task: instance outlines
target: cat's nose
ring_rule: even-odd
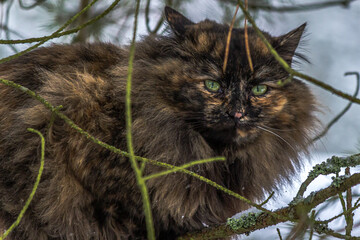
[[[235,112],[234,117],[237,118],[241,118],[243,115],[243,113],[239,112]]]
[[[245,115],[245,113],[241,111],[234,111],[227,113],[232,117],[236,119],[240,119],[244,117]]]

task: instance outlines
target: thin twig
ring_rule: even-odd
[[[345,235],[347,236],[351,236],[351,234],[353,226],[353,212],[351,211],[344,214],[346,217],[346,229],[345,227],[346,232]],[[346,192],[346,210],[348,210],[352,208],[352,192],[350,187]],[[345,174],[348,176],[350,176],[350,169],[348,166],[345,170]]]
[[[279,228],[276,228],[278,235],[280,240],[282,240],[282,236]]]
[[[155,240],[155,233],[153,221],[152,213],[148,191],[145,180],[142,176],[142,172],[137,163],[133,147],[132,134],[132,127],[131,104],[131,88],[133,68],[133,63],[135,52],[135,45],[137,28],[139,8],[140,8],[140,0],[136,0],[136,6],[134,20],[133,34],[131,43],[130,48],[128,67],[127,81],[126,88],[126,100],[125,104],[126,116],[126,131],[127,143],[129,155],[129,159],[132,167],[135,173],[137,183],[141,193],[143,203],[143,207],[145,218],[147,233],[147,239],[151,240]]]
[[[248,61],[248,63],[252,73],[254,73],[253,63],[252,62],[250,50],[249,44],[248,33],[247,23],[247,19],[245,16],[244,20],[244,24],[245,38],[245,45],[246,53]],[[245,8],[247,9],[248,2],[249,1],[245,0]]]
[[[250,2],[249,7],[249,9],[276,12],[285,12],[287,13],[292,12],[311,11],[318,10],[330,7],[336,7],[338,6],[349,7],[352,2],[359,1],[357,0],[339,0],[335,1],[331,0],[333,1],[323,2],[317,2],[306,4],[287,6],[275,6],[266,4],[262,4],[257,1]],[[223,0],[221,1],[233,3],[237,1],[231,0]]]
[[[273,196],[275,192],[273,191],[266,200],[261,203],[260,206],[262,206],[266,204]]]
[[[345,213],[347,210],[344,198],[343,197],[342,193],[339,193],[338,195],[342,208],[343,212]],[[347,214],[344,214],[344,217],[346,222],[348,221],[347,216]],[[339,177],[339,175],[340,174],[336,173],[336,177]]]
[[[45,146],[45,141],[43,135],[38,131],[34,129],[30,128],[26,129],[30,132],[38,134],[41,139],[41,150],[40,165],[37,177],[35,183],[29,196],[15,222],[11,225],[9,229],[8,229],[0,236],[0,240],[2,240],[6,238],[13,230],[16,227],[20,224],[20,222],[29,206],[35,194],[41,179],[42,174],[44,166]]]
[[[324,233],[328,235],[332,236],[339,239],[352,240],[360,240],[360,237],[348,236],[341,234],[330,230],[326,230],[322,233]]]
[[[148,180],[166,175],[171,174],[169,173],[174,173],[183,169],[189,168],[196,165],[208,163],[216,161],[223,161],[227,160],[223,157],[214,157],[216,158],[211,158],[202,160],[194,161],[191,162],[175,168],[164,171],[157,173],[156,173],[143,177],[143,179],[147,181]]]
[[[351,101],[349,101],[349,102],[342,111],[331,120],[323,130],[323,131],[314,138],[313,138],[312,142],[314,142],[325,136],[331,127],[351,108],[353,102]],[[344,76],[355,75],[356,75],[357,79],[355,91],[353,95],[353,97],[357,97],[358,93],[359,93],[360,83],[360,77],[358,72],[348,72],[344,74],[346,75]]]
[[[231,38],[232,31],[235,23],[236,17],[239,7],[239,5],[237,5],[234,16],[233,17],[231,24],[229,28],[229,31],[227,37],[225,52],[223,67],[223,72],[225,75],[228,60],[229,54],[229,50],[230,46]]]
[[[56,38],[67,35],[73,34],[97,21],[101,18],[103,17],[113,10],[113,8],[121,1],[119,0],[115,0],[106,10],[99,15],[94,18],[90,20],[84,24],[70,30],[59,33],[54,33],[50,35],[42,37],[37,38],[33,38],[14,40],[0,40],[0,44],[20,44],[38,42],[46,40],[46,41],[51,39]]]
[[[314,209],[311,214],[310,221],[310,233],[309,240],[312,240],[313,235],[314,231],[315,215],[315,214],[316,213]]]
[[[8,4],[5,15],[4,25],[6,26],[10,25],[9,24],[10,11],[14,1],[9,1]],[[15,52],[13,53],[17,53],[18,51],[16,47],[12,44],[7,45]],[[10,38],[10,31],[5,31],[5,35],[7,40],[11,39]]]
[[[21,38],[23,38],[23,36],[18,32],[9,28],[7,25],[2,25],[4,24],[0,23],[0,29],[5,30],[3,31],[8,31],[8,32]],[[7,43],[6,44],[16,44],[11,42],[13,40],[0,40],[0,44],[4,44],[6,43],[2,43],[2,41],[10,41]]]
[[[10,56],[4,58],[0,60],[0,63],[2,63],[10,60],[20,56],[38,47],[46,42],[51,39],[56,37],[57,33],[58,34],[73,22],[84,13],[98,1],[99,0],[93,0],[92,2],[71,18],[61,27],[47,38],[44,39],[38,43],[20,52]]]
[[[150,4],[151,0],[147,0],[145,11],[145,21],[147,30],[149,34],[156,34],[162,25],[163,22],[165,17],[161,16],[153,30],[151,30],[150,25]]]
[[[329,219],[321,221],[315,221],[318,223],[322,224],[326,224],[333,221],[338,218],[345,214],[350,213],[348,212],[352,212],[360,207],[359,200],[360,202],[360,198],[359,197],[357,201],[354,205],[354,206],[346,210],[346,211],[339,214]]]

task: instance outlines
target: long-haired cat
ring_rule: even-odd
[[[290,77],[272,56],[253,30],[249,28],[249,41],[254,72],[250,70],[246,56],[243,29],[233,29],[226,72],[222,71],[229,26],[208,20],[194,23],[176,11],[167,7],[164,13],[172,31],[165,36],[148,36],[136,44],[132,95],[133,139],[136,155],[176,165],[180,165],[195,160],[224,155],[227,162],[217,162],[194,166],[191,170],[254,201],[262,199],[264,194],[277,188],[284,180],[288,180],[299,167],[299,154],[307,149],[308,135],[314,121],[315,100],[306,85],[295,79],[282,87],[276,82]],[[0,84],[0,220],[3,229],[8,228],[18,215],[33,186],[38,171],[40,155],[40,141],[38,135],[25,131],[30,127],[41,131],[46,137],[45,169],[39,187],[31,204],[20,224],[9,237],[14,240],[31,239],[146,239],[146,230],[140,193],[129,160],[100,147],[72,129],[62,120],[57,117],[49,129],[52,113],[38,101],[19,91]],[[18,58],[0,65],[0,77],[20,84],[36,92],[55,106],[62,105],[61,112],[94,136],[121,149],[127,150],[124,107],[129,48],[105,43],[54,45],[37,49]],[[175,173],[147,181],[157,239],[174,239],[184,233],[223,222],[229,217],[250,206],[184,173]],[[304,25],[280,37],[265,35],[281,56],[290,64],[304,29]],[[165,169],[147,164],[144,171],[145,176]]]

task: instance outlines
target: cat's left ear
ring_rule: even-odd
[[[186,28],[189,26],[194,24],[194,23],[181,14],[175,10],[167,6],[165,8],[165,15],[166,19],[174,33],[178,36],[183,36],[186,31]]]
[[[275,38],[275,43],[273,44],[276,50],[284,60],[290,64],[291,64],[293,58],[297,47],[298,47],[301,37],[305,29],[306,25],[306,23],[304,23],[304,24],[284,35]]]

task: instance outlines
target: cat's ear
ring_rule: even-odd
[[[304,24],[286,34],[279,37],[276,37],[275,40],[274,46],[276,50],[284,60],[290,64],[291,64],[293,58],[297,47],[298,47],[301,37],[302,36],[306,26],[306,22]]]
[[[166,19],[174,33],[178,36],[183,36],[186,30],[186,27],[194,24],[194,23],[181,14],[175,10],[167,6],[166,6],[164,11]]]

